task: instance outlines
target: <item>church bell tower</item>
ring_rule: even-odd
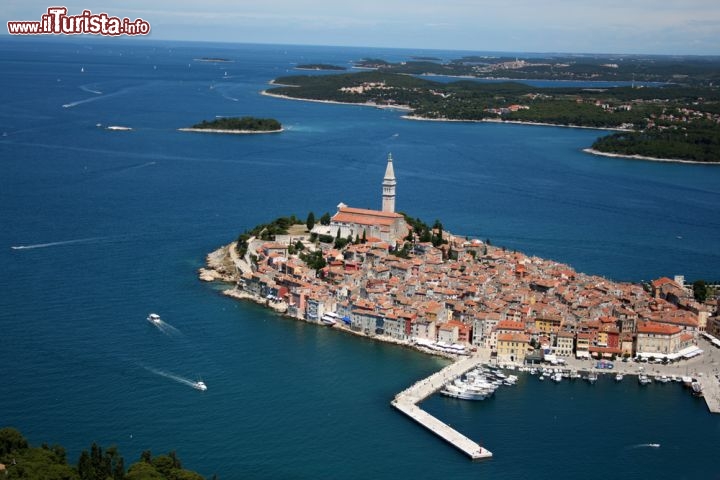
[[[382,185],[383,189],[382,200],[382,211],[394,213],[395,211],[396,184],[396,180],[394,172],[392,155],[388,153],[387,165]]]

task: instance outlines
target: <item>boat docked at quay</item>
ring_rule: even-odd
[[[492,392],[467,384],[461,386],[455,383],[448,383],[440,391],[441,394],[452,398],[456,398],[466,400],[474,400],[476,401],[483,400],[492,394]]]
[[[617,382],[619,382],[623,380],[624,376],[622,373],[618,373],[617,375],[616,373],[615,380]]]
[[[339,317],[335,312],[327,312],[322,315],[321,319],[321,323],[325,325],[332,326],[336,324],[340,318]]]
[[[498,370],[494,370],[482,367],[478,367],[466,373],[463,377],[459,377],[444,385],[440,393],[445,396],[467,400],[483,400],[493,395],[500,386],[513,386],[518,380],[517,375],[506,375]]]
[[[646,385],[652,383],[652,379],[650,379],[647,375],[643,374],[639,374],[641,375],[638,375],[638,382],[642,385]]]

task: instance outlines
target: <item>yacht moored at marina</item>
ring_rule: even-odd
[[[619,382],[623,380],[624,376],[622,373],[618,373],[617,375],[616,373],[615,380],[617,382]]]
[[[469,385],[460,386],[454,383],[451,383],[444,386],[440,391],[440,394],[453,398],[468,400],[483,400],[488,396],[488,392],[478,388],[473,387]]]

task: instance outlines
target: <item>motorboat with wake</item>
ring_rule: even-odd
[[[206,384],[202,381],[197,381],[193,383],[193,388],[194,388],[201,391],[205,391],[208,389],[207,388]]]
[[[147,318],[147,321],[154,325],[159,325],[163,322],[162,321],[159,315],[155,313],[150,313]]]

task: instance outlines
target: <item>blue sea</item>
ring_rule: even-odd
[[[366,56],[402,60],[428,51],[147,41],[0,38],[0,415],[0,425],[18,427],[32,443],[64,444],[72,461],[93,442],[117,445],[129,465],[147,448],[158,454],[176,450],[185,467],[222,478],[485,478],[492,479],[719,478],[714,455],[720,442],[720,419],[676,384],[640,389],[635,382],[555,385],[526,378],[487,401],[471,404],[433,396],[423,407],[494,452],[494,459],[477,464],[390,408],[395,393],[446,364],[443,360],[279,317],[265,310],[220,296],[220,286],[199,282],[196,273],[206,254],[254,225],[282,215],[333,212],[338,203],[379,209],[385,158],[392,151],[398,183],[397,208],[429,222],[440,219],[447,230],[569,264],[580,271],[632,282],[683,273],[688,280],[720,278],[720,167],[661,163],[596,157],[581,152],[604,132],[549,127],[407,121],[397,111],[283,100],[259,95],[274,77],[295,73],[294,64],[319,62],[343,65]],[[287,130],[279,135],[223,136],[177,132],[201,120],[230,115],[278,118]],[[168,325],[161,330],[144,321],[149,312],[158,312]],[[230,63],[195,62],[200,57],[226,57]],[[198,392],[187,384],[202,378],[209,391]],[[108,125],[130,126],[133,131],[107,131]],[[428,52],[446,58],[454,52]]]

